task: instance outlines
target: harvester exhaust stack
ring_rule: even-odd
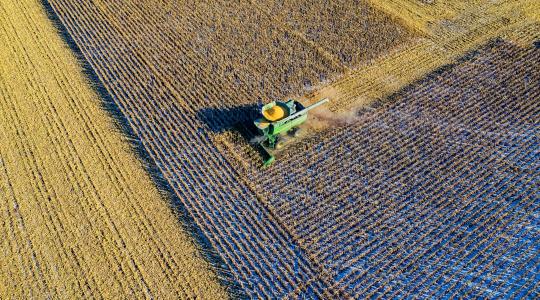
[[[264,167],[269,165],[276,159],[272,153],[276,149],[281,148],[286,135],[297,136],[299,130],[298,126],[304,123],[307,119],[308,115],[308,111],[328,102],[329,98],[324,98],[306,108],[299,102],[293,99],[286,102],[274,101],[263,106],[261,110],[261,116],[254,121],[255,126],[258,128],[260,135],[257,139],[264,150]]]

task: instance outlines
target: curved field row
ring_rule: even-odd
[[[529,47],[525,49],[508,43],[497,41],[485,46],[472,56],[407,88],[391,98],[388,104],[362,113],[354,123],[324,131],[298,144],[270,169],[262,174],[256,160],[249,164],[248,154],[241,144],[232,144],[225,139],[230,158],[257,190],[266,190],[265,196],[287,228],[313,261],[318,261],[337,282],[333,287],[360,298],[375,296],[386,298],[418,296],[432,298],[469,296],[484,298],[507,296],[536,298],[539,292],[535,272],[540,265],[538,233],[540,229],[540,183],[537,175],[540,170],[539,134],[540,130],[540,68],[536,63],[540,58],[540,50]]]
[[[0,187],[1,219],[0,298],[107,298],[126,297],[186,298],[204,295],[213,298],[227,297],[209,263],[205,261],[189,233],[185,231],[130,149],[129,143],[117,132],[112,120],[102,108],[100,100],[82,74],[82,69],[57,32],[39,1],[1,1],[0,6],[0,136]]]

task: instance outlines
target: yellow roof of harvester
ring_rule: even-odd
[[[262,111],[264,118],[271,122],[277,121],[284,118],[288,116],[289,112],[288,109],[278,104],[275,105]]]

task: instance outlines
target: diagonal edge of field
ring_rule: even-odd
[[[227,265],[211,244],[209,240],[184,206],[144,146],[142,142],[133,129],[129,121],[112,98],[109,92],[91,66],[75,41],[50,4],[48,0],[38,0],[42,5],[49,19],[65,43],[72,52],[80,66],[83,74],[90,84],[90,85],[99,96],[102,108],[111,116],[112,123],[115,128],[125,139],[131,150],[136,156],[162,196],[166,199],[175,214],[184,228],[196,242],[196,246],[203,256],[212,266],[218,274],[217,278],[226,289],[229,295],[234,298],[248,298],[243,290],[233,277]]]

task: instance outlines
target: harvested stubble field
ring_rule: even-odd
[[[129,144],[115,128],[113,121],[102,108],[101,101],[86,80],[79,64],[50,21],[40,1],[31,0],[0,1],[0,299],[52,299],[149,297],[162,298],[186,298],[201,295],[216,298],[227,297],[209,263],[204,259],[189,232],[184,230],[141,164],[130,150]]]
[[[51,0],[46,2],[96,73],[180,201],[224,260],[223,273],[229,273],[248,295],[262,297],[288,297],[437,296],[449,295],[494,296],[507,294],[536,296],[538,289],[533,273],[538,267],[538,183],[534,175],[538,170],[538,71],[538,51],[530,48],[538,26],[536,15],[527,10],[534,1],[517,1],[516,5],[493,1],[436,1],[435,5],[402,0],[382,2],[345,0],[329,2],[305,1],[93,1]],[[333,94],[332,110],[344,110],[384,98],[412,83],[413,85],[389,99],[392,104],[361,115],[354,124],[321,132],[297,145],[299,153],[290,152],[270,170],[261,170],[245,145],[228,131],[231,125],[251,116],[255,105],[292,94],[303,94],[332,79],[329,86],[307,96]],[[498,36],[528,45],[524,48],[503,42],[491,43],[447,70],[440,70],[421,82],[416,80]],[[466,76],[465,71],[477,74],[478,80]],[[400,4],[413,9],[399,11]]]
[[[539,292],[537,271],[540,266],[538,231],[540,224],[540,147],[540,64],[540,49],[526,49],[496,40],[454,65],[435,73],[394,95],[383,106],[364,110],[353,124],[329,130],[297,145],[301,150],[278,162],[263,174],[257,164],[247,166],[250,146],[229,142],[230,153],[244,154],[242,159],[237,159],[239,172],[254,182],[254,190],[267,190],[264,195],[276,216],[313,261],[318,262],[336,283],[331,287],[361,298],[374,296],[388,298],[417,296],[429,298],[467,296],[485,298],[507,296],[511,298],[537,298]]]

